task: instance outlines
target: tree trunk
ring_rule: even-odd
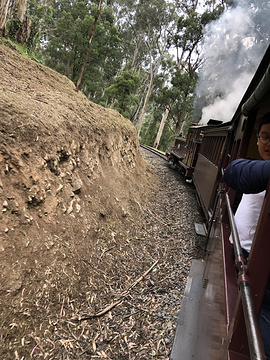
[[[82,79],[82,78],[86,64],[88,60],[92,39],[94,35],[98,19],[100,14],[102,2],[102,0],[100,0],[99,3],[97,13],[95,17],[95,19],[91,34],[89,39],[87,52],[85,58],[83,65],[81,69],[80,75],[78,80],[77,82],[76,91],[78,92]]]
[[[26,13],[27,9],[28,0],[16,0],[16,5],[17,13],[16,18],[22,22],[23,23],[26,17]]]
[[[21,23],[21,25],[16,34],[16,40],[21,43],[25,44],[28,43],[31,34],[32,28],[33,23],[31,19],[26,16],[26,15],[28,0],[16,0],[17,18]]]
[[[22,22],[21,26],[19,28],[16,33],[16,41],[23,44],[27,44],[29,40],[31,34],[32,28],[33,23],[31,19],[27,17],[25,17],[25,18]]]
[[[133,55],[133,59],[131,65],[131,69],[133,70],[135,69],[135,65],[137,61],[138,56],[140,48],[141,48],[142,39],[140,37],[136,42],[135,49]]]
[[[175,128],[175,134],[178,135],[180,131],[182,123],[182,114],[183,116],[182,112],[181,112],[178,117],[177,122]]]
[[[144,103],[139,120],[137,128],[137,133],[139,137],[140,133],[143,122],[145,116],[146,110],[148,103],[148,102],[150,98],[153,87],[154,79],[153,74],[151,74],[150,82],[149,85],[147,93],[145,99]]]
[[[26,16],[28,0],[17,0],[9,1],[8,16],[11,21],[9,32],[9,36],[16,41],[22,43],[28,43],[31,34],[32,28],[33,23],[31,19]],[[7,0],[0,0],[3,2],[7,2]]]
[[[0,34],[4,36],[5,36],[6,26],[6,20],[9,6],[10,2],[10,0],[0,0]]]
[[[148,48],[150,49],[149,52],[151,61],[150,66],[150,81],[147,93],[145,99],[144,103],[139,120],[137,128],[137,132],[138,136],[139,137],[141,129],[145,115],[147,106],[153,89],[154,81],[154,80],[156,76],[160,65],[162,60],[165,49],[162,50],[160,54],[159,58],[156,64],[155,65],[155,70],[153,70],[152,57],[152,51],[151,47]]]
[[[64,72],[65,76],[69,77],[68,76],[70,72],[70,67],[71,59],[71,55],[69,55],[68,58],[65,68],[65,74]]]
[[[181,134],[182,133],[183,135],[184,129],[184,128],[186,121],[183,121],[181,126],[179,134],[180,133]]]
[[[165,125],[167,120],[170,109],[170,105],[168,106],[167,106],[163,115],[159,128],[156,138],[153,145],[154,148],[158,148],[163,131]]]
[[[147,93],[145,99],[143,107],[140,118],[138,123],[137,130],[138,137],[139,137],[141,129],[145,115],[147,106],[153,89],[154,84],[154,80],[158,72],[159,67],[162,61],[164,54],[166,50],[167,42],[167,35],[165,32],[163,44],[162,48],[159,48],[159,57],[154,67],[153,64],[152,46],[151,42],[146,43],[147,49],[148,47],[150,62],[150,81]]]

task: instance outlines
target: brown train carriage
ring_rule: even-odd
[[[217,193],[220,176],[220,170],[226,154],[226,150],[230,142],[232,134],[232,123],[231,122],[212,128],[202,130],[203,136],[203,141],[199,152],[195,169],[193,176],[193,180],[206,220],[209,221],[212,217],[215,206],[215,201],[217,197]]]
[[[233,213],[232,209],[236,196],[236,192],[226,186],[222,179],[222,169],[226,167],[228,163],[237,158],[260,159],[256,145],[256,129],[258,121],[262,115],[270,111],[270,47],[269,47],[231,121],[213,129],[205,130],[202,145],[199,152],[193,178],[202,207],[206,217],[208,234],[205,239],[207,248],[205,261],[193,261],[187,283],[186,291],[183,299],[170,359],[217,360],[265,359],[264,351],[258,326],[257,320],[266,286],[270,275],[270,243],[269,239],[270,229],[270,183],[267,189],[250,255],[242,277],[237,280],[229,239],[232,229]]]
[[[167,154],[168,161],[172,164],[183,170],[184,174],[186,178],[192,178],[193,173],[195,168],[198,154],[202,141],[203,134],[203,130],[207,128],[211,128],[223,122],[211,119],[205,126],[196,126],[195,124],[190,126],[186,137],[179,135],[175,140],[170,150]]]

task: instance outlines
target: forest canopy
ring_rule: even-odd
[[[234,77],[241,71],[254,71],[260,59],[260,53],[264,50],[269,38],[268,20],[265,14],[269,13],[270,2],[245,0],[239,2],[231,0],[157,0],[153,1],[135,0],[89,0],[0,0],[0,30],[3,38],[18,45],[32,58],[65,75],[76,85],[81,75],[80,90],[92,101],[105,107],[116,109],[124,116],[132,121],[137,130],[140,142],[166,150],[174,137],[180,133],[185,134],[191,122],[199,122],[202,116],[202,109],[215,102],[216,97],[221,98],[227,96],[223,86],[215,86],[226,82],[227,56],[233,59],[234,67],[230,69]],[[231,27],[229,14],[237,14],[233,19],[237,26]],[[226,37],[221,46],[219,42],[222,38],[219,32],[221,28]],[[215,52],[215,56],[210,52],[211,47]]]

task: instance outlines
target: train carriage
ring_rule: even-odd
[[[226,150],[230,142],[232,130],[232,123],[230,122],[213,128],[206,128],[202,131],[204,138],[199,153],[193,177],[193,181],[205,216],[208,222],[211,219],[215,205],[217,190],[220,178],[220,169],[226,155]]]
[[[229,235],[234,232],[233,207],[237,196],[236,191],[227,187],[222,178],[222,171],[233,159],[240,158],[260,159],[256,144],[256,129],[258,121],[262,115],[270,111],[270,48],[269,46],[257,70],[234,115],[230,122],[221,125],[213,129],[204,129],[202,144],[200,148],[193,176],[194,183],[205,215],[207,234],[205,239],[207,248],[205,261],[193,261],[180,311],[174,342],[170,358],[171,360],[184,359],[207,360],[211,359],[216,360],[265,359],[263,346],[257,320],[266,286],[270,275],[270,244],[269,240],[270,228],[270,197],[269,182],[267,189],[247,266],[243,263],[242,269],[243,273],[237,280]]]
[[[172,145],[170,151],[166,155],[169,163],[181,169],[187,179],[191,179],[196,165],[198,153],[201,145],[202,144],[203,130],[208,128],[208,129],[222,123],[222,121],[210,119],[206,126],[199,126],[195,123],[189,127],[188,135],[184,138],[181,133],[175,140]]]

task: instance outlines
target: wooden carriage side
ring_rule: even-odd
[[[197,161],[198,154],[202,143],[204,129],[210,129],[222,123],[222,121],[210,119],[206,126],[199,126],[193,125],[189,127],[188,133],[186,137],[179,135],[175,140],[170,150],[167,154],[167,157],[170,162],[179,168],[184,172],[186,178],[191,179],[195,169]]]
[[[199,152],[193,178],[208,225],[207,244],[207,254],[204,262],[193,261],[187,287],[180,312],[176,335],[171,355],[171,360],[175,360],[183,358],[203,360],[210,359],[217,360],[264,359],[261,349],[253,346],[260,337],[256,338],[251,333],[246,331],[246,321],[243,310],[243,299],[238,287],[229,238],[231,231],[226,201],[233,206],[236,194],[234,190],[228,188],[222,180],[222,170],[233,160],[240,157],[259,159],[256,147],[256,128],[258,120],[263,114],[270,111],[270,49],[269,47],[262,61],[231,121],[213,130],[205,130],[202,145]],[[247,275],[251,293],[250,299],[253,304],[255,317],[251,320],[256,322],[266,285],[270,275],[270,265],[269,261],[270,247],[269,239],[270,227],[270,191],[269,184],[267,191],[256,232],[247,269]],[[192,316],[188,308],[192,308]]]

